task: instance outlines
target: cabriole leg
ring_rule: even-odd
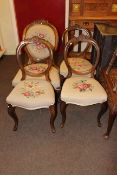
[[[15,107],[14,107],[10,104],[8,104],[8,113],[13,120],[14,120],[15,124],[13,130],[14,131],[16,131],[18,128],[18,120],[17,116],[15,112]]]

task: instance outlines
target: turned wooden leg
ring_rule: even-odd
[[[54,124],[55,118],[56,120],[57,112],[57,105],[53,105],[49,106],[50,113],[51,115],[50,120],[50,124],[52,133],[55,133],[56,132]]]
[[[107,101],[101,104],[101,108],[98,114],[97,119],[98,127],[101,127],[102,125],[100,120],[103,114],[107,111],[108,107],[108,105]]]
[[[61,129],[62,127],[63,129],[66,119],[66,110],[67,104],[63,101],[61,101],[60,104],[60,109],[62,117]]]
[[[108,125],[106,133],[104,134],[104,138],[107,139],[109,138],[109,135],[112,129],[113,125],[114,122],[117,114],[117,111],[113,111],[109,110],[109,114]]]
[[[8,104],[8,113],[13,120],[14,120],[15,124],[13,130],[14,131],[16,131],[18,128],[18,120],[17,116],[15,112],[15,107],[14,107],[10,104]]]

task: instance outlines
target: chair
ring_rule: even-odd
[[[83,76],[85,74],[83,73],[89,69],[91,69],[92,65],[90,62],[90,55],[89,51],[91,47],[91,45],[90,44],[80,43],[79,41],[78,46],[78,52],[74,51],[73,50],[73,46],[71,49],[71,51],[70,51],[68,56],[69,64],[73,67],[77,65],[77,69],[80,70],[80,71]],[[92,38],[92,34],[91,33],[88,29],[82,28],[77,25],[76,25],[74,26],[73,26],[66,28],[64,32],[63,33],[62,38],[63,48],[64,48],[67,42],[73,37],[74,37],[76,31],[78,31],[80,35],[82,33],[85,35],[90,38]],[[60,65],[60,70],[61,80],[63,83],[68,74],[68,70],[64,60],[63,60]],[[83,44],[85,48],[84,49],[81,53],[82,47],[81,49],[82,44]],[[79,59],[76,59],[76,57],[79,57]],[[91,77],[90,73],[88,76]],[[74,77],[74,74],[73,75]]]
[[[50,42],[54,55],[55,55],[55,51],[57,50],[58,44],[58,34],[57,30],[53,25],[48,22],[44,20],[38,20],[36,21],[35,21],[26,26],[23,32],[23,40],[25,39],[32,38],[34,36],[38,36],[39,38],[47,40],[49,42]],[[38,50],[41,52],[36,52],[36,50],[35,46],[29,45],[26,46],[25,49],[26,56],[27,60],[25,61],[25,65],[27,65],[34,59],[39,59],[48,58],[49,54],[48,49],[44,47],[46,46],[42,44],[38,46]],[[49,73],[52,84],[57,91],[60,87],[60,82],[59,71],[57,67],[57,65],[56,67],[53,60],[53,66],[51,68]],[[12,82],[12,85],[15,86],[20,82],[22,74],[20,69],[14,78]],[[30,74],[29,77],[25,77],[27,78],[25,79],[30,78]],[[45,77],[41,77],[42,80]],[[39,63],[38,66],[39,68]]]
[[[102,116],[107,110],[109,107],[109,112],[108,125],[106,133],[104,134],[104,138],[108,139],[114,123],[115,119],[117,115],[117,68],[113,66],[116,60],[117,56],[117,48],[116,48],[111,59],[109,64],[107,68],[103,68],[100,75],[101,75],[100,80],[100,81],[102,85],[105,89],[107,93],[108,97],[107,103],[106,101],[104,104],[103,103],[101,109],[97,117],[98,125],[100,128],[101,126],[101,121],[100,121]]]
[[[61,127],[65,127],[64,126],[66,119],[66,108],[68,104],[75,104],[81,106],[87,106],[99,103],[105,103],[103,102],[107,101],[107,95],[105,91],[98,81],[93,78],[93,75],[95,71],[97,65],[99,61],[99,52],[100,54],[99,48],[97,44],[94,40],[83,35],[81,35],[77,38],[75,37],[70,40],[67,44],[64,51],[64,60],[67,66],[68,70],[68,74],[66,79],[62,87],[61,94],[60,110],[62,115],[62,120]],[[97,52],[95,65],[93,65],[91,69],[86,72],[84,72],[88,74],[91,73],[92,77],[82,76],[77,76],[73,77],[72,74],[72,73],[77,74],[81,73],[74,68],[76,67],[72,67],[71,64],[69,64],[68,56],[70,47],[79,43],[80,42],[85,42],[93,45],[93,46]],[[77,56],[76,59],[79,59]]]
[[[23,40],[18,46],[17,49],[17,60],[21,70],[22,74],[21,80],[14,88],[11,92],[6,99],[6,101],[8,104],[8,113],[13,119],[15,123],[13,130],[16,131],[18,127],[18,118],[16,114],[15,109],[17,107],[23,108],[29,110],[33,110],[43,108],[49,108],[50,114],[50,123],[51,129],[53,133],[55,132],[55,128],[54,123],[57,113],[56,105],[55,100],[55,95],[53,87],[50,82],[51,82],[49,76],[49,72],[52,66],[53,62],[53,52],[49,43],[49,42],[46,41],[37,37],[31,37],[33,38]],[[40,51],[39,46],[41,45],[45,45],[48,50],[48,52],[50,56],[47,58],[36,58],[38,59],[32,57],[32,61],[28,66],[24,66],[23,63],[21,53],[22,51],[26,46],[35,47],[35,52],[38,52],[38,55]],[[37,79],[36,77],[42,76],[45,75],[46,79],[42,80],[43,79]],[[33,78],[30,78],[26,79],[26,76],[29,76]],[[38,68],[38,63],[42,64]],[[32,67],[33,64],[33,69]]]

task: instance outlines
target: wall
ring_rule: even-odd
[[[0,43],[6,50],[6,54],[10,55],[15,54],[17,45],[18,45],[18,40],[17,29],[16,24],[13,4],[13,0],[0,0]]]
[[[36,19],[46,19],[52,23],[57,27],[59,33],[60,39],[65,26],[65,1],[70,1],[68,0],[42,0],[43,1],[37,0],[34,1],[30,0],[23,0],[23,2],[20,1],[22,0],[0,0],[0,44],[1,46],[6,48],[6,53],[7,55],[11,55],[16,53],[16,48],[19,42],[19,37],[21,41],[23,28],[29,23]],[[14,12],[14,8],[15,6],[15,10]]]
[[[23,0],[22,4],[21,1],[22,0],[14,0],[15,9],[16,13],[17,21],[18,31],[20,39],[22,38],[23,29],[24,29],[26,25],[37,19],[43,19],[47,20],[54,25],[55,25],[58,30],[60,38],[63,31],[64,31],[65,25],[65,0],[34,0],[36,1],[28,0]]]

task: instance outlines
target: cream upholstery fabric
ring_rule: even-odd
[[[38,36],[40,38],[44,39],[48,41],[54,46],[55,46],[55,34],[52,28],[48,26],[43,24],[44,25],[40,24],[36,24],[32,26],[27,30],[25,37],[25,39],[28,38],[32,38],[34,36]],[[35,48],[35,45],[29,45],[27,46],[28,50],[32,57],[35,57],[37,60],[45,58],[49,56],[49,52],[47,48],[45,48],[45,45],[38,43]]]
[[[60,79],[58,70],[54,67],[52,67],[49,73],[50,79],[52,84],[55,89],[58,89],[60,86]],[[33,71],[37,73],[37,72],[41,72],[42,71],[43,73],[43,69],[47,67],[46,63],[44,67],[44,64],[38,63],[40,64],[36,64],[37,66],[36,68],[35,65],[31,67],[32,66],[28,67],[28,71],[30,68],[30,71]],[[21,70],[19,70],[16,75],[12,81],[12,85],[15,87],[21,80],[22,74]],[[26,78],[27,79],[35,79],[33,78],[38,79],[45,79],[45,76],[37,77],[32,77],[27,75]]]
[[[92,104],[102,103],[106,101],[107,101],[107,95],[105,91],[101,85],[100,86],[99,82],[92,78],[90,78],[82,76],[83,77],[72,77],[68,79],[66,79],[63,85],[63,86],[61,94],[61,100],[67,103],[76,104],[81,106],[94,105]]]
[[[8,104],[19,107],[31,110],[42,108],[47,108],[55,103],[55,98],[54,91],[52,86],[48,81],[44,80],[26,80],[22,81],[13,89],[9,95],[6,100]]]
[[[71,66],[74,70],[82,72],[82,73],[92,68],[92,65],[88,60],[80,58],[75,59],[77,58],[68,58],[68,60]],[[68,73],[67,65],[66,67],[65,61],[62,61],[61,65],[60,66],[60,75],[64,75],[62,76],[66,77]],[[84,75],[90,77],[91,77],[91,74],[87,74],[89,75]],[[75,74],[74,74],[71,76],[79,76]]]

